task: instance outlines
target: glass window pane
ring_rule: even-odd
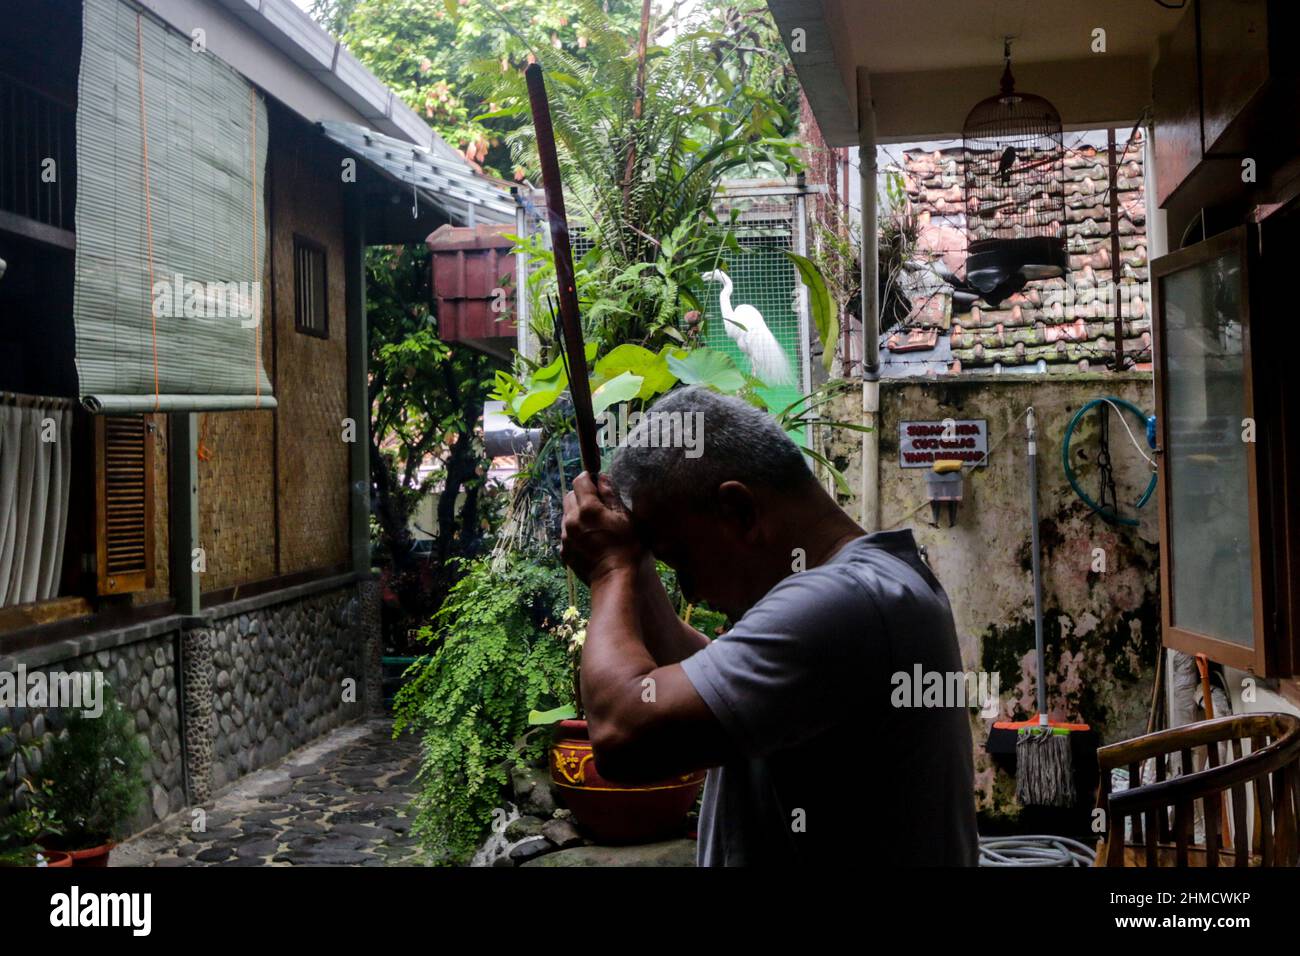
[[[1250,520],[1248,469],[1249,445],[1243,441],[1243,420],[1246,416],[1240,263],[1236,251],[1163,278],[1166,414],[1168,418],[1168,442],[1163,463],[1168,472],[1172,600],[1172,623],[1178,627],[1238,645],[1253,646],[1252,531]]]

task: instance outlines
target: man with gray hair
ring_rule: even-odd
[[[904,865],[975,865],[977,855],[971,732],[966,711],[958,705],[898,709],[891,704],[892,674],[962,671],[950,606],[941,586],[918,555],[910,531],[866,535],[819,485],[799,449],[769,415],[738,399],[694,387],[671,392],[650,411],[703,416],[703,455],[634,439],[635,428],[615,455],[608,476],[579,475],[564,503],[563,558],[591,587],[592,611],[583,652],[581,692],[598,770],[611,780],[649,781],[709,767],[699,827],[699,865],[815,865],[838,861],[854,820],[867,821],[872,861]],[[655,558],[673,568],[686,599],[726,613],[734,625],[713,641],[679,619],[655,570]]]

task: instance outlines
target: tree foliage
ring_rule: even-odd
[[[497,105],[465,87],[472,62],[486,60],[515,69],[526,61],[531,46],[539,44],[580,52],[589,42],[578,0],[493,0],[492,6],[473,0],[315,0],[312,14],[378,77],[418,113],[451,145],[495,175],[509,178],[516,175],[502,138],[513,124],[480,118]],[[607,4],[610,18],[630,29],[641,6],[633,0],[616,0]],[[531,39],[526,41],[505,26],[492,7]]]
[[[580,57],[563,48],[539,47],[535,52],[544,68],[572,225],[590,249],[576,265],[579,295],[588,334],[605,349],[629,342],[657,350],[668,343],[685,344],[678,327],[686,310],[699,308],[700,275],[716,266],[729,233],[714,211],[720,185],[727,177],[785,175],[799,167],[791,137],[796,121],[774,60],[782,64],[784,51],[776,35],[756,38],[757,22],[774,31],[766,17],[742,16],[734,6],[683,23],[663,45],[652,43],[647,48],[641,86],[636,31],[625,30],[592,0],[582,0],[582,22],[590,38]],[[510,121],[515,127],[506,137],[516,166],[535,178],[537,157],[523,72],[488,61],[478,61],[469,89],[500,108],[485,116]],[[549,254],[540,242],[529,246],[536,266],[529,286],[534,290],[554,288]],[[539,300],[534,328],[544,344],[551,336],[549,308]],[[766,48],[751,45],[759,40],[775,44]]]
[[[392,558],[394,576],[390,582],[409,614],[425,617],[437,607],[454,577],[451,556],[472,556],[482,548],[493,508],[484,498],[487,463],[475,428],[493,379],[495,360],[468,348],[442,342],[429,303],[429,254],[425,246],[413,246],[370,249],[368,256],[367,311],[371,351],[369,393],[372,416],[370,456],[374,499],[372,509],[382,550]],[[436,527],[424,529],[433,535],[432,551],[418,561],[411,555],[410,520],[419,502],[437,489],[439,493]]]

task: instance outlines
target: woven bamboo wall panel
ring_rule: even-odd
[[[205,551],[206,569],[200,577],[201,591],[211,591],[275,576],[275,514],[273,464],[273,411],[213,412],[199,416],[200,443],[199,482],[200,545]]]
[[[293,120],[273,126],[272,192],[276,360],[275,384],[279,405],[278,474],[280,554],[280,573],[287,574],[344,563],[349,555],[348,447],[342,440],[342,421],[347,414],[346,361],[347,357],[343,249],[344,225],[343,189],[360,187],[341,184],[338,153],[325,147],[316,131]],[[325,250],[328,335],[323,338],[294,329],[294,234],[321,245]]]
[[[199,502],[200,532],[199,545],[203,548],[206,567],[200,577],[200,591],[210,591],[270,578],[277,574],[275,554],[274,409],[199,413]],[[263,318],[260,333],[260,348],[263,367],[271,370],[274,350],[270,296],[262,295]],[[267,290],[272,273],[269,256],[261,280]]]

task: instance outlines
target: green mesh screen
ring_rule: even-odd
[[[758,309],[786,355],[795,374],[796,386],[759,389],[760,393],[773,412],[779,412],[804,394],[804,357],[801,333],[799,285],[795,266],[783,252],[795,250],[794,219],[796,204],[793,192],[787,195],[724,199],[718,216],[724,223],[734,208],[739,214],[732,227],[742,252],[725,252],[723,268],[731,277],[734,287],[731,298],[733,306],[748,304]],[[727,354],[745,372],[751,372],[749,361],[726,332],[719,307],[720,284],[704,284],[702,298],[707,322],[705,340],[707,346]],[[806,446],[807,437],[802,430],[793,434]]]

